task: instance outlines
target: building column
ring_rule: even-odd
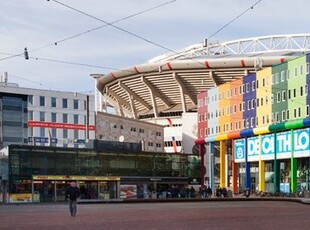
[[[214,189],[214,148],[213,143],[210,142],[209,145],[209,185],[211,189]]]
[[[205,148],[204,144],[200,144],[199,147],[199,153],[201,157],[201,165],[200,163],[201,167],[200,169],[201,179],[201,188],[204,188],[204,184],[205,178],[204,179],[205,171],[204,160],[205,152]]]
[[[259,191],[265,191],[265,162],[261,159],[262,157],[262,137],[263,136],[259,135],[259,184],[258,188],[259,186]]]
[[[248,161],[248,150],[247,145],[248,147],[248,141],[246,136],[245,141],[245,185],[246,189],[251,190],[251,185],[250,168],[250,163]]]
[[[238,189],[237,182],[238,175],[237,171],[238,169],[238,165],[239,164],[235,163],[235,151],[234,140],[232,140],[232,189],[233,193],[238,193]]]
[[[226,141],[221,140],[220,143],[220,187],[226,187],[226,173],[225,175],[226,169],[225,160],[226,158],[225,159],[226,152],[225,154],[226,147],[225,145]]]
[[[290,186],[290,192],[297,192],[297,159],[294,158],[294,139],[293,130],[291,130],[291,147],[292,145],[291,152],[291,165],[290,170],[291,168],[290,177],[291,175]]]
[[[275,193],[279,192],[280,178],[279,165],[279,161],[277,159],[277,152],[276,143],[277,145],[276,136],[276,132],[274,132],[274,166],[273,164],[274,168],[274,193]]]

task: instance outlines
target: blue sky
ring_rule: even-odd
[[[62,5],[62,3],[107,22],[112,22],[167,2],[169,4],[117,23],[115,25],[134,34],[172,50],[177,51],[193,44],[199,43],[257,2],[257,0],[115,0],[56,0],[0,0],[0,6],[0,74],[7,70],[10,82],[18,83],[22,87],[37,88],[90,93],[94,88],[94,80],[90,77],[90,73],[107,73],[114,69],[121,69],[126,67],[144,63],[156,56],[168,53],[166,50],[115,28],[108,26],[62,42],[54,46],[55,42],[103,25],[104,23]],[[221,42],[244,38],[280,34],[310,33],[309,27],[310,15],[308,11],[310,2],[305,0],[263,0],[237,20],[210,39],[211,42]],[[23,55],[8,59],[1,60],[13,54],[21,54],[26,46],[29,52],[30,60],[24,60]],[[63,64],[58,61],[92,65],[88,66]]]

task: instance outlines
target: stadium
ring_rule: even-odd
[[[197,94],[208,89],[213,88],[255,72],[263,68],[287,61],[308,52],[310,48],[310,34],[290,34],[288,35],[278,35],[248,38],[214,44],[207,41],[193,45],[177,52],[162,55],[154,58],[145,63],[136,65],[104,74],[91,74],[97,81],[96,104],[98,110],[104,110],[103,105],[108,103],[114,107],[117,115],[159,124],[164,126],[165,151],[169,153],[185,153],[190,154],[195,151],[194,142],[197,137]]]

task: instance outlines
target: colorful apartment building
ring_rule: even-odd
[[[198,94],[198,137],[195,143],[201,146],[201,153],[205,147],[207,161],[205,165],[209,170],[209,174],[203,181],[212,186],[229,187],[235,192],[240,192],[246,189],[253,191],[266,191],[274,193],[282,192],[286,193],[295,192],[301,189],[310,189],[310,121],[309,112],[310,96],[309,87],[310,81],[309,70],[310,54],[306,54],[297,58],[259,70],[246,76]],[[219,171],[218,179],[213,173]]]

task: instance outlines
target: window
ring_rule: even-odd
[[[280,102],[281,100],[281,93],[279,91],[277,94],[277,102]]]
[[[288,99],[291,99],[291,90],[289,88],[288,93]]]
[[[255,118],[251,117],[251,127],[254,127],[255,123],[254,119]]]
[[[68,130],[67,129],[63,129],[63,138],[68,138]]]
[[[294,77],[297,77],[298,73],[298,69],[299,68],[295,67],[294,72]]]
[[[276,112],[275,115],[275,121],[278,122],[279,122],[279,112]]]
[[[40,121],[45,121],[45,112],[40,112]]]
[[[300,96],[303,96],[304,91],[303,90],[303,86],[301,86],[300,89]]]
[[[63,114],[63,123],[68,123],[68,114]]]
[[[297,97],[296,96],[296,89],[293,89],[293,98]]]
[[[286,119],[289,120],[289,110],[287,110],[286,113]]]
[[[80,102],[76,99],[75,98],[73,102],[74,104],[73,108],[74,106],[74,109],[79,109],[78,102]]]
[[[51,113],[51,122],[56,122],[57,121],[57,117],[56,113]]]
[[[282,91],[282,101],[285,101],[286,99],[286,91],[284,91],[286,90]]]
[[[278,84],[279,82],[279,73],[276,73],[275,76],[275,84]]]
[[[45,128],[40,128],[40,137],[45,137]]]
[[[265,124],[265,116],[262,116],[262,124]]]
[[[56,99],[57,98],[53,97],[51,99],[51,107],[56,107]]]
[[[75,114],[74,115],[74,124],[78,124],[79,122],[79,115]]]
[[[57,138],[57,130],[55,129],[51,129],[51,136],[55,138],[56,136]]]
[[[288,68],[287,70],[287,71],[286,75],[288,81],[290,77],[290,72]]]
[[[45,106],[45,97],[44,96],[40,96],[40,106]]]
[[[303,75],[303,65],[300,65],[300,75]]]
[[[28,118],[29,120],[33,120],[33,111],[29,111],[28,114]]]
[[[286,111],[284,109],[282,112],[282,121],[285,121],[286,119]]]
[[[285,78],[285,72],[283,71],[281,71],[281,82],[284,82]]]
[[[256,106],[259,107],[260,103],[259,102],[259,98],[257,98],[256,101]]]
[[[256,87],[256,82],[254,80],[252,83],[252,91],[255,91]]]
[[[62,100],[63,104],[62,108],[63,107],[64,108],[68,108],[68,99],[63,98]]]
[[[307,62],[306,65],[306,74],[309,74],[309,62]]]
[[[309,105],[306,106],[306,110],[305,113],[306,111],[306,116],[309,116]]]
[[[33,105],[33,95],[28,95],[28,101],[30,105]]]
[[[249,92],[250,88],[250,84],[248,83],[246,83],[246,92]]]
[[[265,86],[265,78],[263,78],[263,83],[262,84],[264,88]]]

